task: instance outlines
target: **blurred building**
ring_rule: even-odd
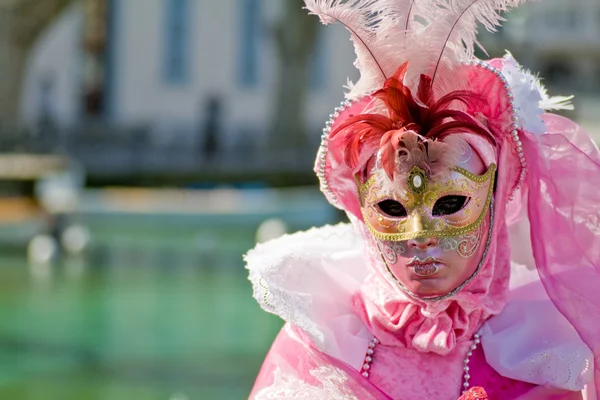
[[[485,44],[490,51],[496,54],[505,48],[511,49],[517,59],[530,69],[539,73],[550,88],[582,94],[597,93],[600,89],[600,0],[545,0],[524,5],[508,15],[508,20],[499,35],[485,35]]]
[[[22,115],[26,121],[37,121],[42,115],[49,114],[62,125],[72,126],[90,115],[98,114],[113,124],[124,127],[145,126],[157,142],[167,142],[173,139],[194,142],[203,141],[208,150],[216,145],[239,146],[265,142],[273,106],[277,69],[277,58],[272,28],[281,16],[281,0],[230,0],[208,1],[186,0],[102,0],[109,5],[105,9],[98,5],[101,0],[73,4],[38,41],[31,56],[22,98]],[[339,29],[322,29],[311,63],[310,105],[307,111],[308,126],[315,132],[314,141],[318,141],[319,132],[328,115],[343,100],[342,87],[356,73],[352,65],[354,54],[346,31]],[[106,16],[105,33],[98,21],[97,15]],[[203,133],[212,132],[212,138],[199,138]]]

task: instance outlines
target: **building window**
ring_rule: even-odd
[[[165,18],[166,16],[165,33],[166,39],[164,53],[164,77],[166,82],[173,84],[178,84],[185,83],[189,78],[190,69],[189,64],[190,25],[190,4],[191,0],[165,0],[166,6]]]
[[[260,0],[241,0],[241,6],[239,9],[240,16],[239,31],[240,37],[238,43],[239,43],[240,59],[238,63],[238,74],[240,84],[245,87],[253,87],[257,85],[259,81],[259,60],[261,20]]]
[[[324,27],[319,26],[319,29],[315,40],[314,49],[310,59],[309,77],[310,81],[310,86],[312,90],[317,91],[323,90],[326,86],[327,72],[326,74],[327,66],[326,57],[327,53],[326,48],[326,33]]]

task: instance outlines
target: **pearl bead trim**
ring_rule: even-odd
[[[466,355],[464,360],[464,364],[463,371],[464,369],[463,382],[463,390],[462,394],[466,393],[470,385],[469,382],[470,376],[469,372],[470,370],[469,366],[470,358],[475,350],[476,350],[481,341],[481,338],[479,334],[474,334],[474,341]]]
[[[518,181],[509,197],[509,201],[513,199],[525,179],[527,172],[527,164],[523,150],[522,142],[519,137],[519,131],[521,127],[519,122],[519,118],[515,104],[514,96],[511,88],[507,80],[504,76],[501,70],[491,66],[486,62],[479,60],[471,60],[470,64],[484,69],[495,74],[502,82],[508,97],[512,115],[511,120],[512,121],[511,134],[519,160],[521,165],[521,169]]]
[[[330,187],[326,174],[326,168],[329,138],[332,128],[334,122],[341,113],[353,103],[349,100],[342,102],[341,106],[336,108],[333,114],[332,113],[324,129],[321,138],[321,143],[317,157],[317,175],[320,181],[320,188],[330,202],[336,207],[341,208],[342,206],[338,201],[337,197]]]
[[[370,374],[370,370],[373,359],[375,352],[375,347],[379,343],[378,339],[374,337],[370,342],[367,349],[363,364],[360,371],[361,375],[365,377],[365,378],[369,378]]]

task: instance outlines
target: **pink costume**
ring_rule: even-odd
[[[333,205],[347,212],[351,223],[299,232],[256,247],[245,256],[256,298],[264,309],[287,321],[269,353],[249,398],[256,399],[406,399],[410,400],[505,399],[597,399],[595,387],[600,387],[600,152],[587,135],[573,122],[545,111],[568,107],[568,98],[549,98],[537,79],[518,65],[511,55],[490,61],[475,60],[473,51],[477,22],[491,30],[501,20],[497,13],[520,2],[516,0],[305,0],[308,9],[325,23],[340,22],[350,30],[356,49],[361,77],[327,124],[316,165],[322,191]]]

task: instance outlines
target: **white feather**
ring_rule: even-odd
[[[520,126],[526,130],[535,134],[540,135],[546,133],[546,127],[542,118],[544,111],[555,109],[572,110],[573,106],[570,102],[574,96],[566,97],[549,97],[547,90],[543,85],[539,77],[535,75],[529,70],[522,67],[515,59],[509,51],[504,58],[504,64],[502,72],[510,87],[513,95]]]
[[[357,56],[355,64],[360,72],[360,79],[355,83],[348,82],[349,92],[346,97],[356,98],[382,87],[385,79],[392,75],[403,62],[407,61],[409,42],[411,46],[419,32],[423,30],[425,25],[422,21],[428,21],[435,17],[436,8],[435,2],[418,0],[305,0],[306,8],[313,14],[317,15],[325,25],[338,22],[344,25],[350,32]]]
[[[543,110],[547,111],[558,110],[571,110],[571,111],[575,109],[572,101],[575,97],[573,95],[567,96],[549,96],[547,89],[541,82],[541,79],[538,77],[535,82],[542,97],[542,99],[540,102],[540,106]]]
[[[477,29],[479,25],[490,31],[494,32],[504,19],[502,13],[529,0],[305,0],[306,8],[320,17],[321,21],[326,24],[340,22],[350,31],[357,55],[356,65],[360,72],[361,77],[356,83],[347,85],[350,91],[346,96],[353,99],[381,88],[386,78],[392,75],[399,66],[409,60],[409,69],[405,82],[410,86],[414,87],[420,75],[424,74],[434,77],[436,91],[445,91],[451,88],[458,89],[453,73],[455,67],[462,61],[473,58],[476,46],[481,47],[477,41]]]
[[[475,46],[481,47],[477,41],[478,25],[482,26],[489,31],[495,32],[504,20],[501,14],[528,0],[435,0],[438,8],[436,18],[430,22],[428,29],[424,32],[419,41],[425,45],[413,50],[410,56],[412,66],[419,74],[424,73],[433,77],[436,84],[445,86],[444,82],[452,81],[454,69],[460,62],[474,58]],[[408,76],[414,76],[414,72]]]

